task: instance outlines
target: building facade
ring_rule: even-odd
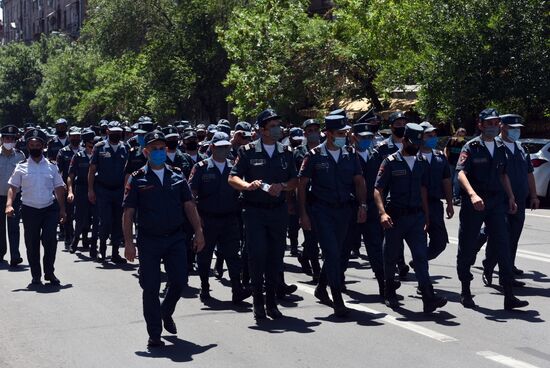
[[[87,0],[1,0],[3,12],[4,36],[4,42],[20,41],[27,42],[31,42],[39,39],[41,34],[48,34],[53,32],[57,32],[66,34],[73,38],[77,38],[79,36],[85,15],[87,6]]]

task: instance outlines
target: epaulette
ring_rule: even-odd
[[[292,152],[293,152],[293,148],[289,145],[288,145],[286,146],[285,146],[287,151]]]
[[[471,147],[474,147],[481,146],[480,142],[476,140],[474,140],[474,141],[466,143],[468,145]]]
[[[48,158],[47,161],[49,161],[51,164],[56,165],[57,165],[57,162],[55,160],[51,159]]]
[[[205,164],[205,160],[201,160],[203,161],[200,161],[196,164],[200,167],[203,167],[206,163]]]
[[[143,169],[144,168],[140,169],[132,173],[132,177],[136,177],[141,176],[145,174],[145,170]]]
[[[174,172],[178,173],[178,174],[182,173],[182,172],[181,168],[177,167],[178,166],[167,165],[168,168]]]
[[[253,148],[253,144],[252,143],[248,143],[250,144],[246,144],[244,147],[244,150],[247,151]]]
[[[443,151],[439,150],[434,150],[434,153],[438,155],[444,155]]]
[[[319,147],[316,147],[310,150],[311,155],[312,154],[319,154],[321,150],[320,149]]]
[[[388,155],[387,158],[388,161],[394,161],[396,159],[396,155],[394,154],[390,154],[392,155]]]
[[[105,145],[105,141],[101,141],[97,143],[96,143],[94,147],[101,147]]]

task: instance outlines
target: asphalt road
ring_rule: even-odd
[[[456,217],[447,223],[452,242],[443,254],[429,265],[435,288],[448,297],[449,302],[444,309],[428,316],[421,313],[422,305],[415,292],[416,284],[412,273],[399,291],[404,298],[402,309],[393,311],[383,306],[377,295],[377,285],[366,259],[355,260],[347,276],[349,292],[346,301],[354,310],[347,320],[336,319],[329,308],[316,302],[309,277],[300,273],[295,258],[287,257],[287,281],[299,285],[298,292],[283,302],[281,309],[286,318],[257,325],[253,319],[250,304],[235,308],[230,301],[230,289],[215,280],[211,280],[213,302],[203,305],[198,298],[199,277],[193,276],[174,314],[179,331],[178,337],[165,335],[167,347],[150,353],[146,348],[147,334],[142,316],[141,297],[135,266],[118,267],[91,262],[85,253],[73,255],[59,251],[56,266],[62,287],[45,286],[33,289],[28,287],[31,278],[27,266],[15,272],[0,264],[0,368],[15,367],[169,367],[184,362],[193,367],[408,367],[522,367],[550,367],[550,288],[550,210],[541,210],[528,214],[516,265],[526,271],[523,279],[528,285],[516,292],[531,303],[523,312],[504,312],[503,299],[498,290],[482,286],[480,269],[476,268],[472,289],[478,309],[465,310],[459,302],[460,285],[455,270],[458,225]]]

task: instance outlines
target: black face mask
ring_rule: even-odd
[[[185,146],[187,150],[192,151],[196,151],[198,148],[198,142],[194,141],[190,141],[190,142],[185,143]]]
[[[419,146],[412,145],[408,145],[408,146],[404,148],[405,153],[406,153],[411,156],[416,156],[419,150]]]
[[[78,146],[80,144],[80,140],[76,139],[72,139],[74,140],[70,140],[71,145],[74,147]]]
[[[29,155],[33,158],[39,158],[42,154],[42,149],[38,148],[34,148],[36,149],[29,149]]]
[[[405,133],[405,127],[397,127],[393,128],[393,133],[396,137],[401,138],[403,138]]]
[[[197,137],[199,141],[201,141],[205,140],[206,136],[205,134],[197,134]]]
[[[119,134],[110,134],[109,137],[109,141],[116,145],[117,144],[119,143],[121,139],[121,135]]]
[[[56,134],[58,137],[63,139],[64,138],[67,136],[67,131],[62,131],[56,130]]]
[[[379,126],[380,127],[378,124],[367,124],[367,129],[368,131],[376,134],[379,130]]]
[[[173,150],[177,148],[178,146],[178,141],[168,141],[167,140],[166,145],[169,150]]]

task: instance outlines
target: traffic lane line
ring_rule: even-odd
[[[460,341],[458,339],[438,332],[419,325],[411,322],[398,320],[397,318],[386,313],[366,307],[362,305],[350,303],[350,300],[345,300],[349,309],[353,309],[375,315],[380,314],[386,315],[378,320],[410,331],[430,338],[443,343]],[[314,296],[314,288],[309,287],[302,284],[297,284],[298,290]]]
[[[476,354],[492,361],[499,363],[508,367],[517,368],[540,368],[536,366],[516,359],[511,357],[506,356],[490,351],[481,351]]]
[[[522,250],[523,249],[518,249],[516,255],[518,257],[548,263],[550,263],[550,254],[541,253],[537,252]],[[454,245],[458,245],[458,238],[450,237],[449,238],[449,243]]]

